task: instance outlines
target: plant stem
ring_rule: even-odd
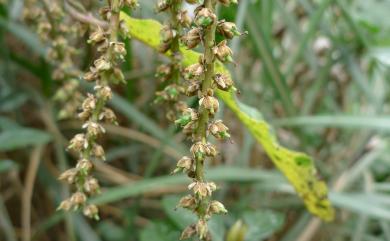
[[[215,20],[214,23],[205,29],[204,38],[204,64],[205,68],[204,77],[202,83],[202,95],[204,96],[208,95],[208,91],[212,88],[212,78],[214,74],[214,59],[213,48],[215,45],[215,34],[217,23]],[[201,109],[200,112],[201,114],[198,124],[196,135],[197,139],[202,141],[205,145],[207,142],[207,127],[209,119],[209,111],[206,109]],[[195,178],[200,182],[204,182],[204,159],[196,159],[196,169]],[[207,198],[202,198],[198,207],[198,213],[199,219],[204,220],[206,219],[205,215],[206,215],[209,199]],[[215,0],[205,0],[204,3],[205,7],[208,8],[214,12],[215,8],[216,2]]]
[[[179,15],[179,10],[181,6],[181,0],[174,0],[170,9],[171,17],[172,28],[176,31],[176,35],[172,40],[171,48],[170,49],[172,53],[171,55],[172,67],[173,65],[172,72],[173,70],[172,79],[172,83],[178,84],[180,79],[180,48],[180,40],[181,26],[177,18],[178,13]]]

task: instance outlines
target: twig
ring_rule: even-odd
[[[24,191],[22,195],[22,239],[24,241],[31,241],[31,202],[35,180],[40,161],[42,156],[43,146],[36,146],[33,150],[30,159],[28,168],[25,179]]]
[[[89,24],[101,27],[101,28],[106,29],[109,27],[108,23],[104,21],[98,19],[91,14],[85,14],[78,11],[69,4],[68,1],[65,0],[64,3],[64,7],[66,11],[70,14],[70,16],[79,21],[83,23]]]

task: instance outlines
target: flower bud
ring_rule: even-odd
[[[87,42],[90,43],[95,44],[100,42],[106,39],[106,35],[104,31],[101,27],[98,27],[96,31],[92,32]]]
[[[187,195],[183,197],[179,200],[178,207],[186,208],[191,210],[195,208],[196,206],[196,199],[191,195]]]
[[[172,69],[171,65],[167,64],[162,64],[157,67],[155,77],[159,79],[163,82],[167,80],[171,77],[172,73]]]
[[[93,146],[92,153],[96,158],[101,158],[99,159],[105,160],[105,153],[103,147],[100,145],[96,144]]]
[[[111,76],[110,77],[110,81],[115,84],[122,83],[126,83],[125,81],[125,77],[121,69],[116,67],[113,70],[113,72]]]
[[[187,48],[190,49],[195,48],[201,41],[201,39],[202,29],[198,27],[197,28],[193,28],[187,32],[187,34],[182,37],[182,41]]]
[[[73,207],[72,203],[69,199],[65,199],[67,200],[62,201],[58,207],[57,210],[61,210],[68,211]]]
[[[188,85],[186,90],[185,93],[188,96],[192,96],[196,95],[199,91],[201,87],[199,81],[191,81],[189,85]]]
[[[93,111],[96,107],[96,99],[94,95],[88,93],[86,98],[85,99],[82,104],[82,107],[83,111],[87,111],[89,112]]]
[[[87,139],[86,139],[84,134],[76,134],[70,141],[70,146],[69,144],[68,149],[72,149],[76,151],[80,151],[84,148],[86,148],[88,147],[88,143]]]
[[[184,69],[184,78],[187,80],[193,80],[197,78],[203,74],[204,70],[203,66],[201,64],[197,63],[195,64],[193,64]]]
[[[178,173],[176,172],[182,171],[187,172],[193,169],[193,161],[190,157],[184,156],[177,162],[176,169],[172,172],[174,173]]]
[[[213,200],[215,201],[211,201],[211,203],[209,205],[208,209],[209,215],[214,214],[226,214],[228,212],[224,206],[221,202],[217,201]]]
[[[197,26],[204,27],[204,28],[209,26],[215,22],[217,18],[216,16],[211,9],[207,8],[201,8],[197,13],[194,21]]]
[[[216,120],[209,125],[208,129],[209,131],[216,139],[221,140],[228,138],[230,138],[230,134],[228,133],[228,129],[229,130],[227,126],[223,124],[222,120]]]
[[[208,183],[201,182],[197,181],[195,181],[189,185],[188,188],[189,190],[193,190],[194,194],[198,196],[201,200],[202,199],[208,196],[211,196],[212,192],[212,191],[208,185]]]
[[[217,74],[215,75],[214,75],[213,79],[219,89],[224,90],[228,90],[233,86],[233,82],[229,75],[223,74]]]
[[[156,7],[156,11],[158,12],[162,12],[167,10],[170,6],[170,0],[159,0]]]
[[[122,42],[110,42],[110,48],[112,49],[114,56],[118,59],[123,59],[127,52],[125,46],[126,45]]]
[[[222,40],[217,46],[213,48],[213,51],[217,58],[222,62],[233,62],[232,56],[233,54],[232,50],[227,46],[227,42],[226,40]]]
[[[192,20],[188,14],[188,11],[186,10],[181,10],[183,11],[179,11],[179,13],[177,15],[177,19],[180,25],[185,28],[189,28],[191,25]]]
[[[105,133],[105,130],[103,126],[96,122],[90,121],[89,121],[84,124],[83,124],[82,128],[87,130],[88,135],[94,136],[95,137],[103,133]]]
[[[111,65],[110,62],[107,61],[104,57],[100,57],[100,58],[94,61],[94,65],[96,69],[96,70],[101,72],[106,71],[110,69],[111,69]]]
[[[88,205],[84,207],[83,212],[84,216],[91,218],[93,218],[97,220],[99,220],[98,211],[98,209],[96,205],[90,204],[92,205]]]
[[[87,72],[83,75],[83,79],[88,82],[91,82],[97,79],[98,77],[97,73],[95,68],[91,68],[91,70]]]
[[[175,124],[177,124],[183,127],[192,121],[194,121],[198,119],[198,115],[196,111],[195,110],[191,108],[186,108],[188,109],[185,109],[181,117],[175,121]]]
[[[239,36],[243,34],[239,32],[235,24],[235,23],[223,21],[222,21],[218,23],[217,28],[218,32],[226,38],[228,39],[232,39],[235,36]]]
[[[198,235],[200,239],[200,240],[204,240],[207,237],[208,233],[208,228],[207,223],[205,219],[200,219],[196,225],[196,230]]]
[[[102,112],[101,112],[99,116],[99,120],[104,120],[109,123],[117,124],[117,119],[115,114],[114,111],[108,108],[104,108]]]
[[[199,101],[199,105],[203,108],[209,111],[211,115],[215,114],[218,110],[219,106],[219,102],[218,101],[215,97],[211,96],[203,96]]]
[[[207,156],[214,157],[218,154],[217,150],[215,146],[216,145],[210,144],[212,143],[207,143],[205,146],[206,154]]]
[[[71,202],[73,206],[78,206],[82,205],[86,202],[87,198],[87,197],[84,193],[80,192],[77,192],[73,194],[70,198],[70,202]]]
[[[76,166],[76,168],[80,170],[80,171],[85,173],[86,174],[90,172],[92,170],[93,166],[92,162],[90,160],[86,159],[83,159],[79,160]]]
[[[187,226],[183,231],[181,235],[180,240],[185,240],[190,238],[194,236],[196,233],[197,232],[196,227],[193,223],[192,225]]]
[[[62,173],[58,178],[59,180],[63,180],[67,182],[69,184],[73,184],[75,182],[78,172],[79,171],[75,168],[70,168],[72,169],[69,169]]]
[[[108,85],[104,86],[100,85],[96,85],[94,88],[97,94],[97,97],[103,99],[105,101],[107,101],[111,99],[113,94],[111,89]]]
[[[100,189],[100,187],[97,179],[93,178],[94,177],[90,177],[85,181],[84,186],[83,186],[85,191],[90,194],[94,194],[99,193]]]
[[[164,25],[160,33],[161,37],[161,41],[164,43],[171,43],[172,39],[175,38],[176,34],[177,34],[175,30],[171,28],[172,27],[168,25]]]
[[[78,118],[83,121],[84,121],[88,120],[91,115],[91,112],[89,111],[84,111],[78,114]]]
[[[205,144],[200,141],[195,143],[191,146],[190,151],[192,154],[195,160],[203,160],[205,158],[207,149],[206,144]]]

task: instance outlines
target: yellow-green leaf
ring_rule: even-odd
[[[270,158],[277,167],[287,178],[294,187],[299,196],[302,198],[307,208],[310,212],[327,221],[331,221],[334,217],[334,210],[327,196],[328,193],[326,184],[322,181],[318,180],[312,158],[303,153],[290,150],[281,146],[276,139],[272,129],[268,123],[263,119],[261,114],[255,109],[244,104],[239,101],[232,92],[217,91],[217,95],[228,106],[262,146]],[[144,43],[152,48],[157,49],[160,42],[160,36],[161,24],[154,20],[146,19],[138,19],[132,18],[122,12],[121,17],[126,23],[129,29],[129,34],[134,38]],[[200,54],[194,51],[182,48],[183,60],[183,65],[186,66],[197,62]],[[217,72],[230,74],[222,64],[218,62],[216,68]]]

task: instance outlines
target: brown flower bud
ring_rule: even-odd
[[[176,34],[177,34],[175,30],[171,28],[172,27],[168,25],[164,25],[160,33],[161,37],[161,41],[164,43],[171,43],[173,38],[175,38]]]
[[[197,230],[196,232],[196,225],[192,224],[192,225],[187,226],[183,231],[181,235],[180,240],[184,240],[188,239],[192,237],[196,234]],[[187,1],[189,0],[185,0]]]
[[[100,57],[100,58],[94,61],[94,65],[96,69],[96,70],[101,72],[106,71],[110,69],[111,69],[111,65],[110,62],[107,61],[104,57]]]
[[[218,23],[217,28],[218,32],[226,38],[228,39],[232,39],[235,36],[239,36],[243,34],[239,32],[235,24],[235,23],[223,21],[222,21]]]
[[[194,194],[198,196],[198,197],[202,199],[208,196],[211,196],[212,192],[213,191],[209,188],[208,183],[201,182],[197,181],[196,181],[192,183],[188,186],[189,191],[190,190],[193,190]]]
[[[215,114],[218,110],[219,106],[219,102],[218,101],[215,97],[211,96],[203,96],[199,101],[199,105],[203,108],[209,111],[211,115]]]
[[[84,134],[76,134],[70,141],[70,146],[69,144],[68,149],[72,149],[76,151],[80,151],[84,148],[86,148],[88,147],[88,143],[87,139],[86,139]]]
[[[192,134],[195,130],[196,126],[196,122],[192,122],[194,121],[190,122],[183,127],[183,134],[187,135],[188,136]]]
[[[113,72],[111,76],[110,81],[115,84],[121,83],[125,83],[125,77],[121,69],[116,67],[113,70]]]
[[[97,85],[94,88],[95,92],[96,90],[97,96],[98,98],[102,98],[105,101],[107,101],[111,99],[113,94],[112,95],[112,91],[110,87],[106,85],[107,86]]]
[[[104,108],[102,112],[101,112],[99,116],[99,120],[104,120],[109,123],[117,124],[117,119],[115,114],[114,111],[108,108]]]
[[[75,182],[78,172],[79,171],[75,168],[70,168],[72,169],[69,169],[62,173],[58,178],[60,180],[66,181],[69,184],[73,184]]]
[[[210,143],[206,143],[205,147],[206,153],[207,156],[214,157],[218,154],[217,150],[215,146],[216,145],[214,145]]]
[[[96,144],[93,146],[92,153],[96,158],[101,158],[99,159],[105,160],[105,153],[103,147],[100,145]]]
[[[98,77],[96,70],[96,69],[91,67],[90,71],[86,72],[83,76],[83,79],[88,82],[90,82],[96,80]]]
[[[75,206],[79,206],[85,204],[86,200],[87,200],[87,196],[83,193],[81,192],[77,192],[73,194],[70,198],[70,202]]]
[[[100,189],[100,187],[97,179],[93,178],[94,177],[90,177],[85,181],[84,186],[83,186],[85,191],[90,194],[94,194],[99,193]]]
[[[184,69],[184,78],[187,80],[194,80],[203,74],[204,70],[204,69],[202,65],[198,63],[194,64],[193,64]]]
[[[175,170],[174,169],[173,173],[178,173],[176,172],[182,171],[187,172],[193,169],[193,161],[190,157],[184,156],[177,162],[177,164]]]
[[[83,121],[84,121],[88,120],[91,115],[91,112],[89,111],[84,111],[78,114],[78,118]]]
[[[88,135],[94,136],[95,137],[103,133],[105,133],[105,130],[103,126],[96,122],[90,121],[89,121],[84,124],[83,124],[82,128],[87,130]]]
[[[230,134],[228,132],[229,130],[227,126],[223,124],[222,120],[216,120],[209,125],[208,129],[209,131],[216,139],[221,140],[228,138],[230,138]]]
[[[92,170],[93,166],[92,162],[89,160],[84,158],[84,159],[79,160],[76,166],[76,168],[85,173],[89,173]]]
[[[156,11],[158,12],[162,12],[166,10],[170,7],[170,1],[168,0],[159,0],[156,6]]]
[[[106,39],[106,34],[102,28],[100,27],[98,27],[95,31],[91,33],[87,42],[93,44],[98,43]]]
[[[200,240],[204,240],[207,237],[208,233],[208,228],[207,223],[205,219],[200,219],[196,225],[196,230],[198,235],[200,239]]]
[[[213,51],[217,58],[222,62],[233,62],[232,56],[233,54],[232,50],[227,46],[227,42],[226,40],[222,40],[217,46],[213,48]]]
[[[95,96],[89,93],[87,95],[87,99],[86,97],[84,101],[83,100],[82,107],[83,111],[89,111],[89,112],[94,110],[96,107],[96,100]]]
[[[191,195],[187,195],[183,197],[179,200],[178,207],[186,208],[192,210],[196,207],[196,199]]]
[[[208,211],[209,215],[214,214],[226,214],[228,212],[224,206],[221,202],[217,201],[213,200],[215,201],[211,201],[210,205],[209,203]]]
[[[182,41],[187,48],[190,49],[195,48],[201,41],[201,39],[202,29],[198,27],[194,28],[191,29],[191,30],[187,32],[187,34],[182,37]]]
[[[187,87],[185,93],[188,96],[193,96],[197,94],[199,92],[200,88],[200,82],[198,81],[191,81],[189,85]]]
[[[159,79],[163,82],[167,80],[171,77],[172,72],[172,68],[171,65],[167,64],[162,64],[157,67],[155,77]]]
[[[206,144],[200,141],[198,141],[191,146],[190,151],[192,154],[195,160],[203,160],[205,158],[207,150]]]
[[[97,221],[99,218],[98,213],[98,209],[96,205],[90,204],[92,205],[89,205],[85,206],[83,210],[83,214],[87,217],[96,219]]]
[[[228,90],[233,86],[233,82],[229,75],[223,74],[217,74],[213,77],[215,84],[216,82],[217,87],[222,90]]]
[[[125,46],[126,45],[122,42],[110,42],[110,47],[112,50],[114,54],[117,59],[123,59],[127,52]]]
[[[60,210],[69,211],[73,206],[72,202],[68,199],[65,199],[67,200],[62,201],[58,207],[57,210]]]
[[[181,26],[185,28],[189,28],[191,24],[192,20],[188,14],[188,11],[186,10],[181,10],[183,11],[179,11],[179,13],[177,15],[177,19]]]
[[[209,26],[215,22],[217,18],[216,16],[211,9],[207,8],[201,8],[197,13],[194,21],[197,26],[204,27],[204,28]]]

